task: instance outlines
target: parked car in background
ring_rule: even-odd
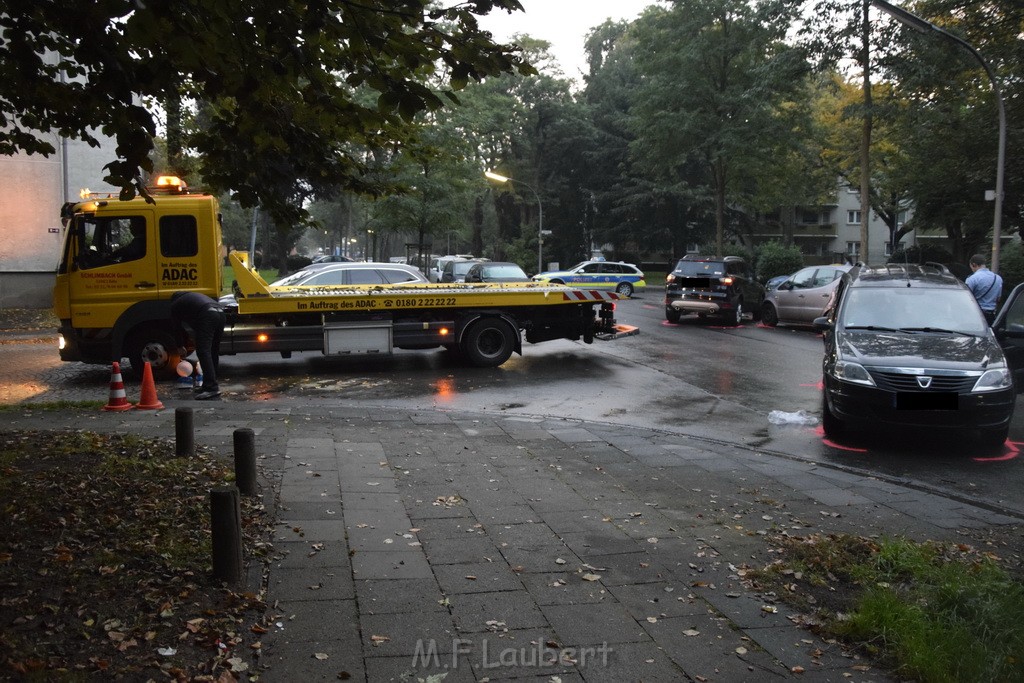
[[[878,267],[856,266],[843,276],[837,289],[835,307],[814,322],[824,337],[822,423],[827,437],[840,437],[850,424],[890,425],[936,433],[980,435],[982,447],[1001,447],[1008,434],[1016,397],[1014,373],[1007,358],[1018,358],[1024,327],[1013,328],[1009,320],[1022,312],[1014,303],[1020,288],[1014,291],[995,323],[1012,352],[1004,353],[996,332],[990,328],[970,290],[946,268],[938,264],[890,264]]]
[[[612,290],[623,296],[630,296],[635,292],[644,290],[646,286],[643,273],[636,265],[623,262],[597,261],[585,261],[565,270],[544,272],[533,276],[533,282],[560,284],[576,287]]]
[[[761,311],[761,321],[770,326],[781,324],[812,325],[814,320],[824,314],[830,303],[842,275],[850,270],[852,265],[834,265],[810,266],[798,271],[786,279],[774,289],[767,292]]]
[[[467,272],[464,279],[466,283],[480,282],[485,283],[529,282],[530,279],[519,265],[511,262],[480,262],[472,265]]]
[[[483,259],[454,259],[445,262],[441,273],[440,282],[445,283],[457,283],[464,282],[467,273],[474,264],[484,261]]]
[[[343,262],[354,262],[355,259],[346,256],[335,254],[323,254],[312,258],[312,264]]]
[[[471,260],[476,258],[471,254],[458,254],[456,255],[434,256],[430,258],[429,265],[426,274],[430,282],[441,282],[445,265],[450,261],[461,260]]]
[[[722,317],[727,324],[739,325],[748,312],[755,319],[759,317],[765,296],[765,288],[754,277],[752,269],[740,256],[728,256],[723,258],[693,257],[681,258],[666,279],[665,302],[665,317],[669,322],[678,323],[682,315],[694,313],[701,317],[712,315]]]
[[[765,284],[766,293],[772,291],[792,276],[792,274],[784,274],[786,275],[781,275],[770,278]]]

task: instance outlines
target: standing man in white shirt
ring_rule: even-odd
[[[968,287],[974,295],[981,309],[990,325],[994,322],[997,304],[1001,294],[1003,282],[1001,277],[987,268],[986,258],[981,254],[975,254],[970,259],[969,264],[973,273],[965,281]]]

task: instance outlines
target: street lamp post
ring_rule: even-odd
[[[1003,197],[1004,193],[1004,169],[1005,163],[1006,131],[1007,124],[1004,104],[999,85],[995,75],[990,66],[977,50],[963,39],[930,22],[884,0],[870,0],[871,5],[885,12],[901,23],[924,34],[935,32],[953,41],[967,49],[983,67],[990,81],[997,102],[999,121],[996,185],[994,196],[993,238],[991,268],[996,273],[999,267]]]
[[[487,171],[483,174],[488,178],[497,182],[502,183],[512,182],[523,185],[529,189],[535,196],[538,206],[538,213],[539,217],[538,226],[538,262],[537,273],[543,272],[542,262],[543,226],[543,212],[542,203],[539,195],[535,189],[530,185],[524,182],[495,173],[491,171]]]

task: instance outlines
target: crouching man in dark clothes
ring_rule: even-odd
[[[177,327],[179,346],[184,346],[190,332],[195,344],[198,359],[203,371],[203,387],[196,388],[195,400],[208,400],[217,398],[220,394],[217,373],[219,365],[219,348],[226,321],[225,313],[218,302],[203,294],[195,292],[175,292],[171,298],[171,316]]]

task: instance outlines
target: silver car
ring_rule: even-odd
[[[427,279],[414,267],[402,264],[367,262],[325,262],[307,266],[291,274],[270,283],[270,286],[319,286],[370,285],[428,283]],[[237,310],[236,294],[232,293],[220,297],[219,301],[229,313]]]
[[[834,292],[842,275],[851,269],[850,265],[822,265],[806,267],[798,271],[776,287],[768,292],[762,306],[761,317],[764,324],[774,326],[779,324],[812,325],[815,318],[820,317],[828,307]]]

